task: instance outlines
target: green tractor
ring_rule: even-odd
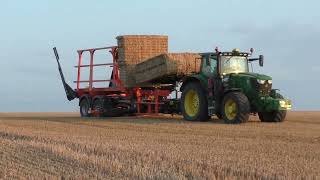
[[[292,106],[290,100],[286,99],[274,89],[272,89],[272,78],[266,75],[254,73],[249,71],[249,63],[255,61],[259,61],[259,65],[263,67],[264,56],[260,54],[259,58],[250,58],[253,52],[252,48],[249,53],[240,52],[240,49],[235,49],[231,52],[220,52],[216,47],[216,52],[204,53],[201,54],[201,69],[199,73],[184,77],[180,91],[182,92],[180,104],[181,111],[185,119],[191,121],[207,121],[212,115],[216,115],[219,119],[223,119],[225,123],[231,124],[247,122],[250,114],[258,114],[259,118],[262,122],[280,122],[284,121],[287,112]]]

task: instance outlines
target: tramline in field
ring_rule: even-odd
[[[139,45],[131,48],[127,45],[128,49],[141,55],[145,55],[144,60],[139,56],[134,65],[130,66],[132,71],[123,80],[124,74],[128,72],[121,68],[123,59],[119,58],[119,51],[123,53],[120,46],[87,49],[78,51],[79,59],[78,58],[76,89],[72,89],[66,82],[61,69],[58,52],[54,49],[62,81],[69,101],[78,98],[79,100],[80,113],[82,117],[120,116],[138,114],[156,114],[160,113],[169,114],[175,113],[182,114],[185,120],[194,121],[205,121],[214,115],[222,119],[227,123],[242,123],[248,120],[250,114],[258,114],[261,122],[281,122],[285,119],[287,110],[291,109],[291,101],[285,98],[274,89],[272,89],[272,79],[270,76],[254,73],[249,71],[249,62],[258,61],[260,66],[263,66],[264,59],[262,54],[257,58],[250,58],[253,52],[253,48],[248,52],[241,52],[237,48],[230,52],[220,52],[217,47],[214,52],[202,53],[195,55],[191,54],[173,55],[161,55],[163,50],[157,54],[157,52],[147,53],[138,51],[153,45],[149,43],[140,43],[141,36],[129,36],[135,40],[128,43],[129,45],[133,42]],[[110,79],[94,79],[93,73],[96,66],[107,66],[112,72]],[[112,55],[112,63],[99,64],[95,64],[95,53],[98,51],[103,51]],[[84,52],[89,52],[90,56],[90,64],[82,64],[82,57]],[[172,99],[169,95],[173,92],[177,91],[178,84],[182,85],[178,91],[182,92],[181,99],[177,96]],[[82,70],[89,67],[89,75],[88,80],[82,80]],[[98,82],[105,82],[108,86],[100,88],[95,88],[93,84]],[[84,88],[80,88],[80,83],[87,83],[88,87]],[[172,60],[171,64],[166,62],[168,57]],[[128,86],[127,82],[128,78],[133,78]],[[133,58],[136,54],[131,53]]]

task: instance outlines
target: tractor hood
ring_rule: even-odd
[[[233,74],[230,76],[235,76],[244,77],[244,78],[246,77],[252,79],[267,80],[271,80],[273,79],[269,76],[261,74],[249,72],[247,73],[243,73]]]
[[[267,96],[269,95],[272,88],[272,78],[269,76],[261,74],[249,72],[246,73],[230,74],[229,75],[229,76],[223,78],[224,86],[227,89],[234,89],[232,88],[240,89],[244,93],[250,98],[253,98],[253,96],[257,96],[259,93],[259,96]]]

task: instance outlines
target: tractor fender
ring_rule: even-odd
[[[85,99],[87,99],[90,104],[90,108],[92,104],[92,98],[87,94],[84,95],[79,98],[79,105],[80,107],[80,102]]]
[[[180,90],[182,93],[186,85],[190,83],[191,82],[196,82],[200,84],[203,90],[207,91],[207,87],[206,86],[200,78],[193,76],[189,76],[182,79],[182,87],[181,85]]]

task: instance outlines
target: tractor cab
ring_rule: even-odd
[[[252,53],[246,53],[242,52],[241,53],[239,49],[235,49],[231,52],[220,52],[216,49],[216,53],[202,53],[201,55],[202,59],[201,64],[201,73],[206,76],[214,76],[218,75],[223,76],[230,74],[249,73],[249,62],[255,61],[259,60],[259,64],[262,68],[264,61],[264,56],[260,54],[259,58],[255,58],[249,59]]]

